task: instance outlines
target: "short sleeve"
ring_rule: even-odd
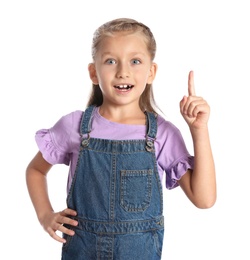
[[[166,188],[168,189],[172,189],[178,186],[179,186],[178,182],[181,178],[187,171],[189,169],[193,169],[193,167],[194,157],[190,155],[187,154],[177,160],[171,166],[166,172]]]
[[[162,179],[165,172],[166,180],[166,189],[172,189],[179,186],[178,181],[186,173],[188,169],[193,169],[194,161],[194,156],[190,155],[188,151],[180,130],[174,125],[168,121],[167,121],[159,117],[159,124],[156,142],[156,150],[158,151],[157,156],[157,160],[160,176]]]
[[[71,121],[71,114],[64,116],[51,128],[47,129],[41,129],[36,132],[35,137],[36,142],[40,151],[47,162],[53,165],[58,164],[64,164],[69,165],[70,161],[71,143],[70,139],[71,133],[70,123]]]

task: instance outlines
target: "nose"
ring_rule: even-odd
[[[130,74],[129,67],[125,64],[119,64],[117,67],[117,75],[116,73],[117,78],[128,78]]]

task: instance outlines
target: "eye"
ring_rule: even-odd
[[[105,63],[109,64],[113,65],[111,64],[116,64],[116,61],[113,59],[107,59]]]
[[[141,63],[141,61],[137,59],[133,59],[131,62],[133,63],[131,64],[136,64],[136,65]]]

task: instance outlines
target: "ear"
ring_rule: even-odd
[[[95,65],[94,63],[90,63],[88,66],[89,75],[91,80],[94,85],[98,85],[99,84],[96,72]]]
[[[147,84],[152,84],[153,81],[156,75],[157,69],[158,67],[156,63],[152,63],[150,70],[150,73],[148,79]]]

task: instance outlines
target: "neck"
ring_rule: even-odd
[[[120,106],[116,107],[114,106],[110,107],[110,106],[101,105],[99,108],[99,112],[101,116],[110,121],[123,124],[125,124],[144,125],[146,121],[145,122],[146,118],[144,113],[143,113],[139,107],[135,107]]]

